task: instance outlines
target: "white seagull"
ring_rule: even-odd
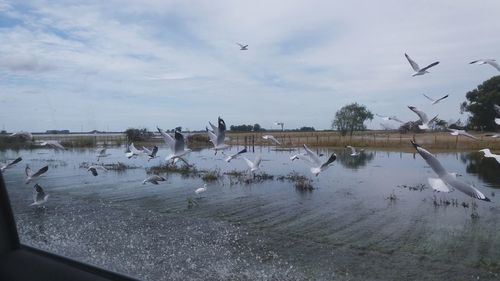
[[[133,158],[134,157],[141,156],[145,156],[146,154],[146,152],[142,150],[137,149],[132,142],[129,146],[129,152],[126,153],[126,157],[129,159]]]
[[[155,185],[158,185],[160,181],[164,181],[166,180],[165,178],[158,175],[154,175],[150,176],[144,180],[143,180],[142,184],[144,185],[149,182]]]
[[[490,65],[499,71],[500,71],[500,66],[496,61],[495,59],[480,59],[482,60],[478,60],[470,62],[470,64],[480,64],[478,65],[484,64],[488,64]]]
[[[240,155],[247,152],[247,149],[245,148],[240,151],[234,154],[228,155],[228,157],[224,160],[229,163],[231,160],[235,159]],[[224,153],[223,151],[222,153]]]
[[[318,176],[320,172],[324,171],[325,170],[329,167],[329,165],[335,161],[337,157],[335,153],[332,153],[328,160],[325,162],[322,161],[317,154],[312,151],[304,144],[303,146],[309,158],[314,166],[310,168],[311,173],[312,173],[316,176]]]
[[[429,129],[429,125],[437,119],[438,115],[437,115],[433,118],[430,121],[428,118],[426,114],[415,107],[411,106],[408,106],[408,108],[418,115],[422,123],[422,125],[419,125],[419,128],[423,130],[428,129]]]
[[[495,154],[491,153],[490,149],[486,148],[486,149],[479,150],[479,151],[484,153],[484,157],[493,158],[500,164],[500,155]]]
[[[44,203],[48,200],[49,195],[45,193],[43,189],[40,185],[36,184],[35,184],[34,188],[33,199],[34,201],[30,206],[40,205]]]
[[[245,157],[243,157],[250,169],[250,172],[254,172],[258,170],[259,168],[259,166],[262,160],[260,155],[257,155],[254,160],[253,162],[248,159]]]
[[[435,99],[428,96],[424,94],[422,95],[432,102],[432,105],[439,103],[440,101],[448,97],[450,95],[446,95],[438,99]]]
[[[248,45],[249,44],[245,45],[239,43],[235,43],[240,46],[240,49],[241,51],[248,50]]]
[[[429,73],[427,70],[432,67],[440,63],[437,61],[423,68],[420,68],[418,64],[414,61],[405,53],[405,56],[409,62],[411,66],[415,72],[412,76],[414,77],[420,75],[424,75],[425,73]]]
[[[30,132],[22,131],[18,131],[20,132],[16,132],[10,135],[12,137],[19,137],[26,140],[32,140],[33,138],[32,134]]]
[[[92,165],[88,167],[87,171],[90,171],[91,172],[93,176],[98,176],[98,172],[97,171],[98,169],[106,172],[108,171],[104,166],[98,165]]]
[[[97,156],[97,161],[101,160],[99,159],[102,158],[112,155],[107,153],[106,154],[107,150],[106,148],[101,148],[103,149],[99,149]]]
[[[445,169],[437,159],[431,153],[420,146],[413,141],[411,141],[416,150],[432,169],[438,176],[440,178],[429,178],[428,181],[432,188],[437,191],[444,192],[449,192],[451,191],[450,187],[457,189],[462,192],[472,197],[477,199],[487,201],[491,201],[486,196],[473,186],[457,179],[456,173],[448,173]]]
[[[378,114],[375,115],[381,118],[386,121],[389,121],[390,120],[398,122],[403,124],[404,122],[399,119],[395,116],[386,116]]]
[[[46,146],[55,149],[57,151],[63,150],[62,151],[66,150],[67,149],[63,146],[62,146],[60,142],[55,140],[47,140],[40,143],[41,146]]]
[[[189,165],[184,156],[191,152],[191,149],[187,149],[185,146],[184,135],[183,137],[182,133],[176,130],[173,137],[161,129],[157,127],[158,130],[162,136],[165,142],[170,149],[172,153],[164,159],[168,161],[172,160],[172,162],[175,163],[179,160],[181,160],[188,165]]]
[[[447,128],[451,133],[450,134],[454,136],[458,136],[461,135],[466,137],[471,138],[475,140],[479,140],[478,138],[468,133],[464,130],[455,129]]]
[[[27,165],[25,169],[25,173],[27,177],[25,181],[26,184],[28,184],[33,180],[39,177],[43,174],[48,171],[49,168],[48,165],[43,167],[40,169],[35,173],[32,172],[28,165]]]
[[[357,151],[355,147],[351,146],[346,146],[347,149],[348,147],[351,151],[351,152],[350,156],[354,156],[352,157],[358,156],[365,150],[363,149],[362,149],[358,151]]]
[[[223,119],[219,117],[218,118],[218,125],[217,127],[213,125],[213,124],[209,122],[210,126],[211,126],[212,130],[206,128],[206,130],[210,140],[214,146],[215,153],[216,155],[218,150],[224,150],[228,148],[229,148],[229,146],[225,144],[224,145],[225,137],[226,125]]]
[[[19,157],[17,158],[11,162],[9,163],[3,164],[5,165],[0,165],[0,172],[4,172],[5,170],[10,168],[13,167],[13,166],[23,160],[21,159],[23,158]]]
[[[207,184],[204,184],[203,187],[201,187],[195,190],[195,193],[198,194],[202,193],[207,191]]]
[[[281,144],[274,136],[270,135],[265,135],[261,137],[266,140],[270,140],[277,144],[277,145],[281,145]]]
[[[312,164],[314,164],[314,163],[309,156],[307,152],[302,153],[296,154],[290,157],[290,160],[293,161],[299,159],[301,159],[308,162]],[[325,154],[319,154],[319,157],[321,157]]]

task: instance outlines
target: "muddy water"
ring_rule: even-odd
[[[147,176],[145,168],[160,164],[167,153],[163,148],[161,159],[125,159],[123,149],[108,149],[111,156],[104,159],[105,164],[121,162],[137,167],[120,172],[110,171],[94,177],[79,165],[83,162],[96,162],[94,151],[80,150],[57,153],[47,150],[0,152],[0,160],[21,155],[24,160],[16,167],[6,171],[4,175],[22,243],[147,280],[434,280],[499,280],[500,269],[500,204],[494,195],[500,184],[500,165],[475,153],[441,153],[436,155],[447,169],[461,174],[463,180],[474,184],[491,199],[492,203],[476,201],[478,218],[471,217],[473,201],[457,191],[444,195],[435,193],[427,186],[427,178],[436,176],[417,154],[371,150],[354,159],[345,150],[321,148],[317,151],[327,155],[335,151],[339,157],[334,165],[317,177],[312,175],[306,162],[288,160],[294,152],[273,151],[271,147],[259,147],[245,156],[252,159],[259,153],[263,159],[261,171],[274,176],[273,180],[237,184],[227,176],[208,184],[208,191],[198,196],[193,191],[204,184],[199,176],[188,177],[177,174],[164,174],[168,181],[157,185],[142,185],[141,181]],[[226,164],[223,154],[214,155],[210,149],[190,153],[189,160],[199,169],[217,170],[221,172],[246,170],[246,163],[241,158]],[[40,208],[31,206],[33,184],[24,185],[24,167],[27,163],[35,170],[49,163],[49,172],[37,181],[50,196],[48,202]],[[309,176],[315,189],[307,192],[296,189],[293,182],[279,181],[277,177],[292,172]],[[460,206],[446,205],[443,201],[459,200]]]

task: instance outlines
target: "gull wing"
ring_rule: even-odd
[[[150,151],[147,147],[143,146],[142,148],[143,152],[144,152],[149,155],[150,154],[152,153],[151,150]]]
[[[17,158],[10,163],[6,165],[4,169],[7,169],[20,162],[21,160],[22,162],[22,158],[20,157]]]
[[[429,100],[433,102],[437,101],[436,100],[424,94],[422,95],[427,98]]]
[[[206,129],[206,130],[211,142],[212,142],[214,146],[217,146],[217,135],[215,135],[215,133],[211,131],[207,128]]]
[[[420,146],[413,141],[411,141],[412,144],[420,155],[433,170],[437,175],[441,178],[447,175],[447,171],[445,169],[437,159],[431,153]]]
[[[499,72],[500,70],[500,66],[496,61],[492,60],[488,60],[487,62],[486,60],[486,63],[492,66],[498,70]]]
[[[435,101],[438,102],[448,97],[449,95],[448,94],[442,97]]]
[[[439,61],[435,61],[437,62],[432,63],[429,65],[421,69],[420,71],[423,71],[421,72],[428,70],[430,68],[439,64]]]
[[[392,116],[388,118],[390,119],[388,120],[392,120],[403,124],[404,122],[399,119],[395,116]]]
[[[174,136],[175,138],[174,153],[177,154],[184,152],[185,146],[184,136],[178,131],[175,131],[175,135]]]
[[[35,177],[37,177],[43,174],[48,171],[49,167],[47,166],[49,165],[45,166],[40,169],[34,174],[32,175],[33,179]]]
[[[212,129],[211,131],[215,134],[217,135],[218,133],[218,127],[217,127],[210,122],[209,121],[209,125],[210,125]]]
[[[447,192],[451,192],[450,188],[447,185],[442,179],[438,178],[428,178],[428,182],[429,184],[435,191],[449,193]]]
[[[487,201],[492,201],[488,198],[476,188],[473,186],[457,179],[456,177],[449,175],[444,179],[447,184],[472,197],[480,200]]]
[[[479,140],[478,138],[464,131],[462,132],[461,133],[461,134],[467,137],[471,138],[475,140]]]
[[[410,64],[414,71],[416,72],[420,71],[420,68],[418,64],[414,61],[405,53],[405,56]]]
[[[322,165],[321,160],[318,156],[317,154],[312,151],[304,144],[303,146],[307,154],[310,159],[315,165],[320,166]]]
[[[151,157],[155,157],[157,153],[159,148],[157,148],[159,147],[155,145],[153,148],[152,152],[148,155]]]
[[[335,153],[332,153],[332,154],[328,160],[324,163],[322,164],[320,168],[322,169],[326,167],[332,163],[337,159],[337,157]]]
[[[166,144],[171,150],[172,152],[174,151],[175,141],[170,135],[163,130],[157,127],[157,129],[163,138],[163,139]]]
[[[356,154],[356,149],[354,147],[350,146],[347,146],[345,147],[350,149],[352,154]]]
[[[255,158],[253,163],[255,167],[259,167],[260,164],[262,160],[261,155],[257,155]]]
[[[415,107],[412,106],[408,106],[408,108],[418,115],[423,124],[427,124],[429,121],[427,116],[426,113],[420,110]]]
[[[142,152],[140,151],[135,147],[133,143],[132,142],[129,146],[129,150],[134,154],[139,154]]]
[[[34,190],[35,188],[34,200],[35,202],[39,202],[44,200],[46,195],[43,189],[40,185],[36,184],[35,183]]]
[[[243,157],[243,158],[247,164],[250,168],[253,168],[254,166],[253,162],[248,159],[245,157]]]

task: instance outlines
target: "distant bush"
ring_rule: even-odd
[[[147,130],[147,128],[138,129],[136,128],[130,128],[125,131],[126,138],[127,137],[128,142],[145,141],[149,140],[153,137],[153,133]]]

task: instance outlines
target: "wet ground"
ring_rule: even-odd
[[[494,195],[500,186],[500,165],[490,159],[482,159],[478,153],[441,153],[436,156],[448,170],[462,174],[462,180],[473,183],[494,202],[476,201],[477,207],[473,212],[474,201],[457,191],[445,195],[434,193],[428,186],[426,177],[436,177],[418,154],[368,150],[360,157],[352,158],[342,149],[318,149],[324,154],[336,152],[339,158],[334,165],[317,177],[310,174],[308,164],[300,160],[291,162],[288,157],[297,152],[273,151],[272,147],[259,147],[245,156],[252,159],[259,153],[264,159],[261,170],[275,178],[259,182],[235,182],[228,175],[208,184],[208,191],[198,196],[193,192],[205,182],[198,176],[185,176],[178,174],[165,174],[167,181],[158,185],[141,185],[142,180],[147,176],[145,168],[160,164],[162,160],[126,159],[122,149],[108,149],[111,156],[103,159],[104,164],[121,162],[138,168],[102,173],[95,178],[80,165],[84,162],[96,162],[94,150],[76,150],[58,153],[48,150],[0,152],[0,159],[23,157],[24,161],[4,174],[22,243],[147,280],[429,280],[500,280],[500,203]],[[188,160],[198,168],[222,172],[246,170],[246,163],[241,158],[226,164],[223,156],[210,150],[191,152]],[[49,163],[49,171],[38,182],[50,196],[46,204],[38,207],[30,206],[34,184],[24,185],[24,168],[27,163],[35,170]],[[293,182],[276,180],[292,172],[305,175],[312,180],[313,191],[300,191]],[[459,205],[445,203],[456,200]],[[163,149],[162,159],[168,153]]]

